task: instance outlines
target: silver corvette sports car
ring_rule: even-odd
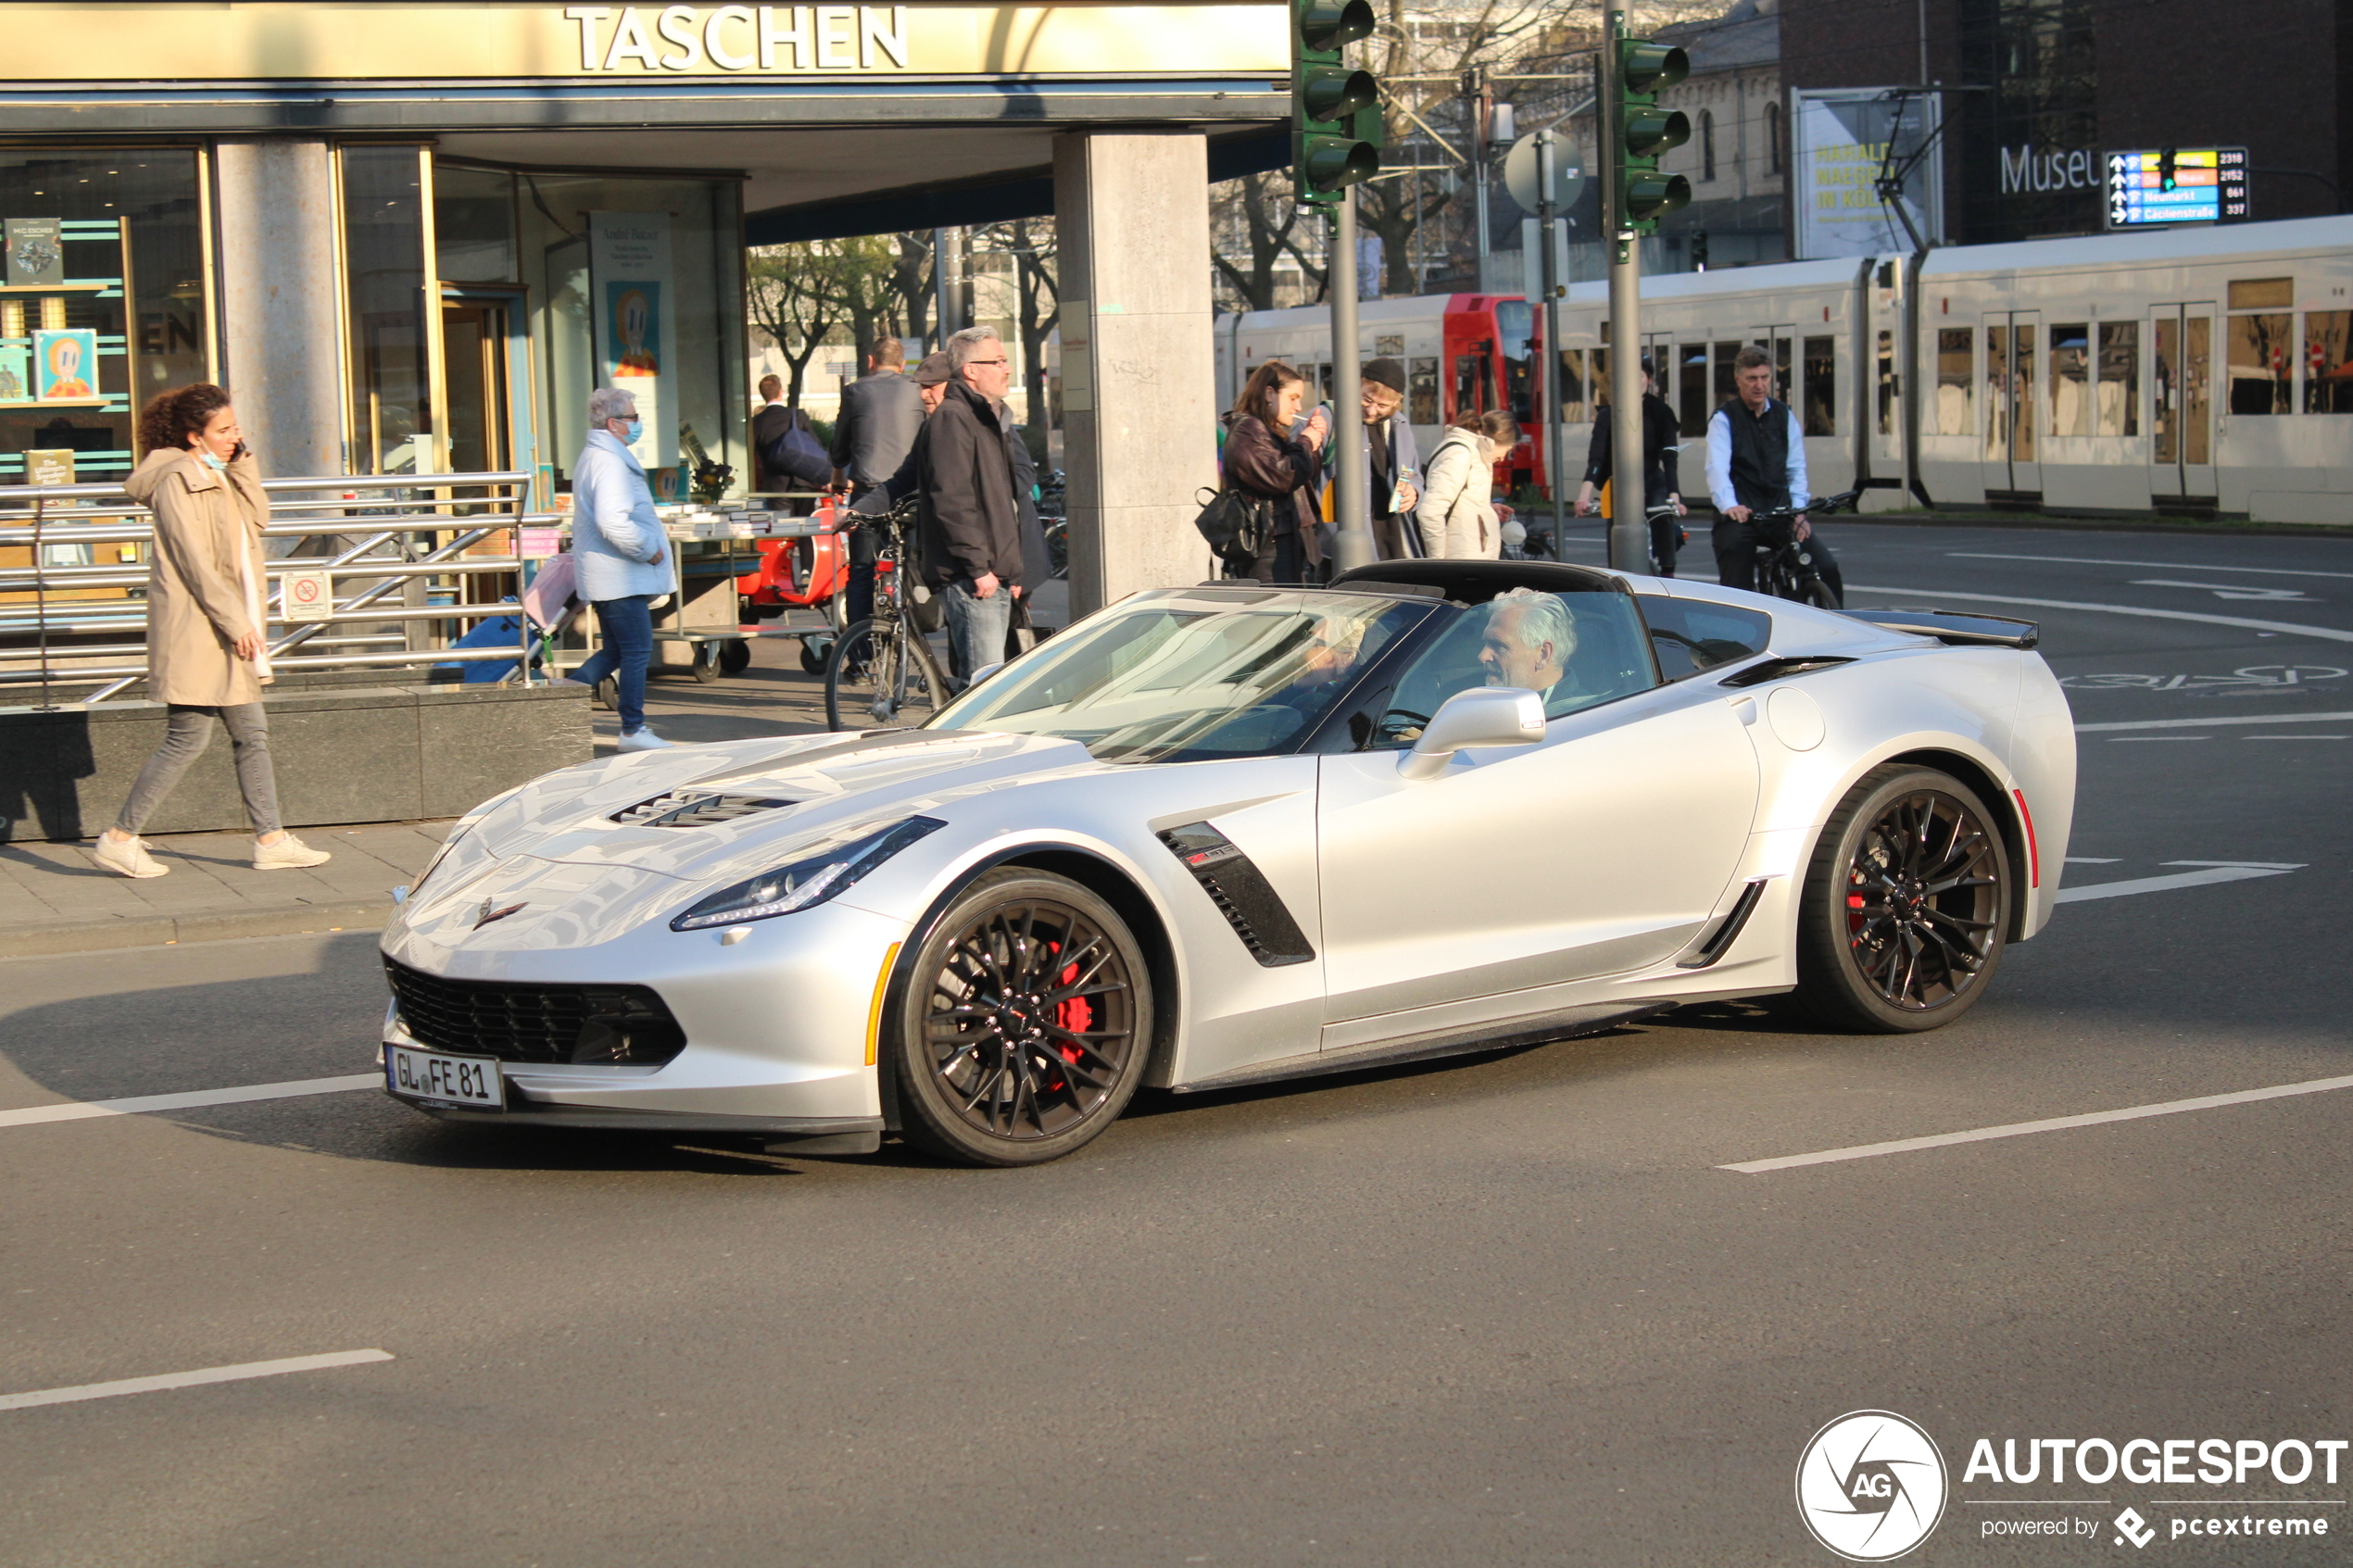
[[[387,1089],[434,1115],[515,1123],[740,1133],[807,1153],[874,1150],[887,1130],[949,1159],[1000,1166],[1054,1159],[1098,1136],[1142,1085],[1200,1090],[1571,1036],[1691,1002],[1784,992],[1826,1024],[1876,1032],[1932,1029],[1964,1013],[1991,984],[2004,949],[2049,918],[2070,823],[2076,759],[2070,711],[2025,623],[1963,615],[1832,613],[1711,586],[1541,562],[1387,562],[1312,589],[1217,584],[1131,596],[985,677],[921,728],[744,741],[616,757],[558,771],[486,803],[459,823],[385,933]]]

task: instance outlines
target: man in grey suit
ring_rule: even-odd
[[[837,489],[846,488],[852,503],[890,479],[909,455],[926,412],[917,387],[903,372],[904,350],[900,339],[886,336],[875,342],[867,358],[869,374],[843,389],[830,455],[834,466],[833,483]],[[874,540],[864,528],[852,530],[849,540],[849,614],[853,621],[871,614],[875,553]]]

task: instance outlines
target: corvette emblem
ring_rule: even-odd
[[[478,930],[484,925],[508,917],[527,907],[526,902],[520,902],[500,908],[494,908],[492,900],[485,897],[481,906],[473,928]]]

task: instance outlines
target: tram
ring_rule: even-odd
[[[2278,522],[2353,523],[2353,218],[2334,217],[1791,263],[1643,279],[1643,342],[1688,442],[1703,442],[1707,417],[1732,394],[1732,357],[1752,342],[1773,354],[1783,396],[1799,414],[1816,490],[1865,486],[1867,511],[1918,506],[2019,508],[2120,517],[2165,512]],[[1533,405],[1542,369],[1538,312],[1511,296],[1453,295],[1365,303],[1364,353],[1396,352],[1384,339],[1420,344],[1434,396],[1412,412],[1417,427],[1482,407]],[[1572,464],[1582,455],[1595,402],[1607,397],[1607,285],[1575,284],[1561,304],[1560,394]],[[1329,359],[1321,307],[1227,318],[1219,323],[1220,376],[1269,357]],[[1495,376],[1471,352],[1466,394],[1437,370],[1464,364],[1455,344],[1493,343]],[[1545,483],[1534,443],[1511,458],[1516,483]],[[1686,473],[1686,495],[1704,497],[1697,472]]]

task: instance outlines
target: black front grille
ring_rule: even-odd
[[[685,1035],[657,993],[642,985],[512,983],[450,979],[427,974],[386,958],[385,968],[402,1025],[420,1044],[440,1050],[529,1063],[660,1065],[672,1060],[685,1047]]]

